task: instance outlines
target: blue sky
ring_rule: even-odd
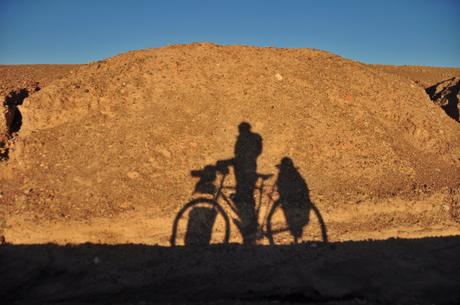
[[[327,50],[345,57],[369,63],[404,65],[460,66],[460,0],[310,0],[246,1],[232,0],[186,1],[170,0],[166,1],[128,0],[0,0],[0,64],[45,63],[85,63],[113,56],[129,50],[159,47],[170,44],[206,41],[222,44],[238,44],[295,48],[313,48]]]

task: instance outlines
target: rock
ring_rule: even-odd
[[[140,174],[136,171],[131,171],[127,173],[127,176],[131,179],[135,179],[139,178]]]

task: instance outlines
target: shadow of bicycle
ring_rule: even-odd
[[[257,228],[256,237],[257,244],[294,244],[308,242],[328,242],[326,225],[319,210],[310,199],[308,185],[290,158],[284,157],[277,166],[278,170],[276,181],[271,185],[267,185],[273,175],[257,173],[254,213],[256,217],[256,223],[251,225]],[[226,183],[226,179],[231,173],[230,165],[228,160],[222,160],[213,165],[208,165],[200,170],[192,170],[191,175],[200,179],[196,184],[191,200],[182,207],[174,219],[170,242],[172,246],[206,246],[212,244],[226,244],[232,242],[244,241],[245,228],[240,226],[245,215],[241,215],[243,209],[238,209],[235,203],[235,187]]]

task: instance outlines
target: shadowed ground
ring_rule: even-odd
[[[289,246],[261,246],[247,247],[239,245],[204,247],[163,247],[128,244],[124,245],[102,245],[88,244],[61,246],[51,244],[41,245],[4,245],[0,247],[0,284],[2,288],[0,298],[16,304],[141,304],[211,302],[254,302],[259,304],[270,301],[312,303],[355,304],[457,304],[460,300],[460,236],[442,238],[401,239],[323,244],[304,244]]]

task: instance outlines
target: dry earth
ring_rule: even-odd
[[[54,80],[59,78],[71,72],[72,69],[76,69],[79,65],[0,65],[0,95],[2,102],[2,111],[0,123],[0,159],[4,159],[6,145],[11,137],[11,133],[19,130],[20,112],[18,113],[17,107],[21,105],[24,99],[30,95],[36,92]],[[16,116],[16,122],[13,121]]]
[[[76,69],[81,65],[0,65],[0,73],[1,77],[0,86],[0,95],[2,98],[8,96],[13,91],[23,89],[27,89],[33,93],[37,87],[44,87],[53,81],[62,77],[67,74],[71,73],[72,70]]]
[[[406,77],[415,82],[424,88],[427,88],[433,85],[441,82],[448,79],[460,75],[460,68],[431,67],[425,66],[400,66],[378,65],[371,65],[372,67],[380,70],[384,72],[391,73],[400,76]]]
[[[248,302],[309,302],[351,304],[395,303],[408,304],[454,304],[459,301],[459,265],[453,259],[459,255],[460,216],[460,124],[445,112],[447,97],[458,97],[457,79],[460,69],[427,67],[398,67],[361,64],[321,50],[264,48],[198,43],[130,52],[98,62],[80,66],[31,66],[28,76],[22,71],[27,67],[0,67],[4,97],[23,88],[35,92],[17,105],[22,117],[17,133],[3,129],[8,154],[0,164],[0,200],[3,216],[3,234],[9,244],[0,249],[0,257],[13,263],[2,265],[10,299],[25,304],[29,302],[137,304],[153,302],[183,302],[200,299],[219,303]],[[276,166],[284,156],[290,158],[308,186],[309,196],[324,222],[330,244],[322,245],[321,219],[313,213],[301,239],[303,245],[294,246],[289,232],[275,235],[275,242],[286,246],[269,246],[268,238],[260,238],[257,247],[223,246],[195,249],[187,247],[169,248],[173,222],[178,212],[191,198],[197,179],[190,172],[221,160],[232,158],[239,124],[245,121],[263,138],[263,150],[258,159],[258,172],[275,174],[266,184],[274,184],[279,170]],[[215,219],[213,242],[218,243],[224,234],[225,217],[219,216]],[[178,223],[178,240],[183,238],[189,217],[186,213]],[[230,243],[241,243],[239,231],[230,220]],[[272,203],[264,194],[260,222]],[[285,216],[278,211],[273,217],[273,224],[283,225]],[[225,185],[235,185],[231,169]],[[8,128],[13,120],[10,114],[2,123]],[[23,287],[33,287],[24,297],[19,293]],[[226,211],[230,218],[239,218],[231,210]],[[41,90],[33,90],[38,80]],[[254,274],[245,281],[245,274]]]

